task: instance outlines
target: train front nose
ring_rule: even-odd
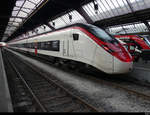
[[[114,58],[114,73],[127,73],[132,71],[133,69],[133,65],[132,56],[129,54],[130,53],[124,50],[124,52],[120,52],[116,53],[119,54],[115,57]]]
[[[117,59],[114,59],[114,73],[119,74],[132,72],[133,68],[133,62],[123,62]]]
[[[133,66],[133,62],[132,57],[128,51],[119,43],[114,43],[116,44],[109,44],[109,48],[110,46],[113,51],[112,54],[114,57],[114,73],[127,73],[131,71],[132,71]]]

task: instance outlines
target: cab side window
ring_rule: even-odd
[[[79,40],[79,34],[75,33],[73,35],[73,40],[75,41]]]

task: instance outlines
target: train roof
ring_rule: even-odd
[[[72,27],[80,27],[86,29],[90,26],[94,26],[95,25],[87,24],[80,23],[76,23],[71,25],[70,25],[56,29],[52,31],[45,32],[40,34],[34,35],[26,38],[19,39],[15,39],[11,41],[10,42],[19,41],[20,40],[27,39],[28,38],[28,39],[38,36],[52,32],[53,32],[64,29]],[[8,43],[9,43],[9,42],[8,42]]]
[[[51,32],[63,29],[71,27],[81,27],[87,29],[87,27],[92,26],[94,25],[89,24],[77,23],[74,24],[70,25],[56,29],[52,31]]]

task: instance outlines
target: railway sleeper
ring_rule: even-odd
[[[82,106],[76,103],[70,102],[67,103],[65,103],[58,106],[51,107],[51,110],[55,111],[59,111],[57,110],[64,112],[71,112],[75,110],[76,109],[80,108]]]
[[[63,93],[64,94],[60,93],[54,91],[50,91],[46,93],[41,93],[35,92],[35,94],[39,97],[47,98],[56,96],[60,95],[58,96],[63,95],[65,94]]]
[[[58,98],[48,101],[45,102],[45,104],[48,104],[50,106],[56,106],[69,102],[73,101],[72,100],[72,98],[70,97],[61,97],[63,98]]]
[[[56,95],[58,96],[49,97],[41,99],[41,101],[45,102],[43,101],[49,101],[53,99],[66,97],[66,95]]]
[[[66,108],[70,107],[70,105],[68,105],[72,102],[70,100],[66,101],[67,100],[63,101],[62,101],[58,103],[52,104],[47,105],[49,109],[47,110],[54,111],[61,111],[62,109],[62,111]],[[64,105],[65,105],[65,106],[64,107]]]

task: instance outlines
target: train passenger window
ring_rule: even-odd
[[[28,48],[30,48],[30,43],[27,43],[26,46]]]
[[[41,49],[41,42],[38,42],[38,49]]]
[[[30,43],[30,47],[32,50],[33,46],[33,43]]]
[[[53,48],[57,48],[58,44],[58,41],[52,41],[52,46]]]
[[[25,47],[23,46],[25,45],[21,44],[21,48]]]
[[[44,51],[45,47],[45,43],[43,42],[41,42],[41,49],[43,49]]]
[[[52,41],[40,42],[36,45],[38,45],[38,49],[46,50],[53,51],[59,51],[59,40],[55,40],[57,41]]]
[[[31,43],[29,43],[28,46],[28,48],[31,48]]]
[[[26,48],[25,42],[23,45],[24,48]]]
[[[31,43],[31,47],[33,50],[34,46],[34,43]]]
[[[32,48],[32,43],[30,43],[29,48]]]
[[[78,40],[79,38],[79,34],[75,34],[74,32],[73,36],[73,40]]]
[[[45,50],[51,50],[51,43],[52,42],[49,41],[45,42]]]
[[[51,41],[52,45],[52,49],[50,50],[55,51],[59,51],[59,41],[57,40],[55,41]]]
[[[28,43],[28,48],[31,48],[31,43]]]

